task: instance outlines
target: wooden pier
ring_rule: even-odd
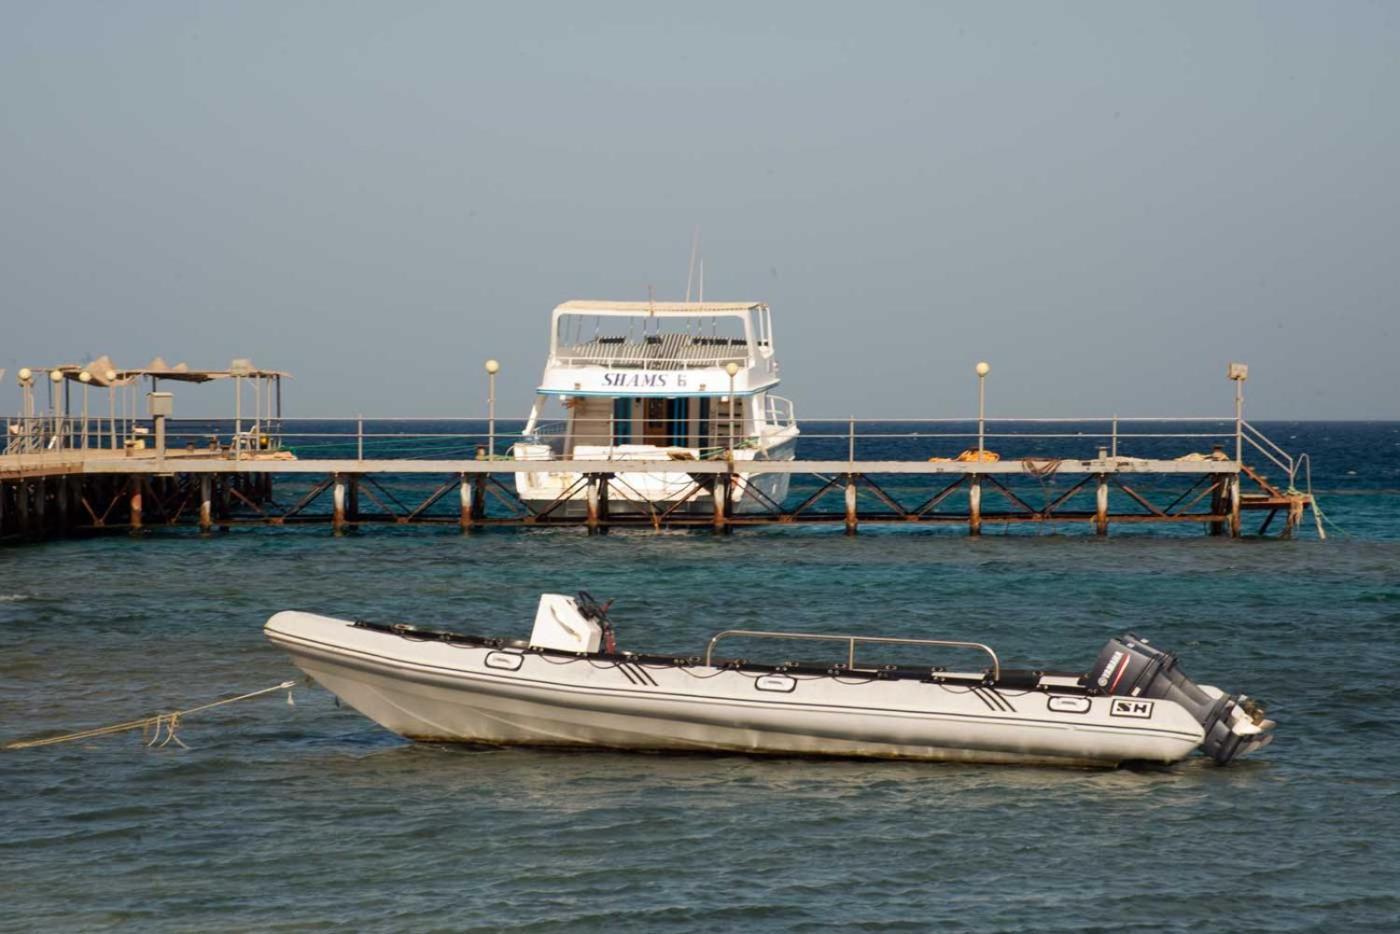
[[[980,391],[989,367],[978,363],[978,419],[804,420],[798,452],[822,455],[805,460],[769,459],[764,443],[735,432],[734,407],[715,406],[702,424],[675,419],[693,443],[652,445],[669,460],[567,458],[573,443],[543,444],[534,420],[498,434],[491,388],[487,419],[290,419],[282,417],[282,374],[237,359],[225,370],[195,370],[157,360],[138,370],[117,370],[103,357],[85,367],[21,368],[22,416],[6,421],[6,447],[0,455],[0,542],[30,541],[58,536],[187,526],[206,533],[243,525],[322,524],[337,532],[376,524],[457,526],[464,532],[495,527],[708,528],[720,534],[744,527],[826,523],[855,535],[863,525],[960,526],[974,537],[990,525],[1076,525],[1102,537],[1114,526],[1199,526],[1213,536],[1294,535],[1311,506],[1319,538],[1326,538],[1309,486],[1307,456],[1288,453],[1243,418],[1244,365],[1229,364],[1236,405],[1232,418],[986,419]],[[233,418],[174,420],[172,394],[158,389],[162,383],[233,385]],[[551,501],[517,494],[517,475],[549,473]],[[776,503],[745,476],[789,474],[788,494]],[[619,443],[611,412],[589,430]],[[1245,460],[1247,454],[1286,478],[1277,484]],[[137,414],[136,389],[149,381],[145,416]],[[638,487],[666,490],[664,500],[648,501]],[[859,456],[869,451],[928,459],[884,459]],[[106,413],[88,397],[94,387],[107,398]],[[640,475],[665,477],[667,483],[635,483]],[[987,442],[1024,455],[994,455]],[[41,412],[40,388],[47,384],[49,401]],[[585,417],[574,411],[569,423],[577,428]],[[251,386],[252,407],[242,404]]]
[[[1152,460],[1106,456],[1086,460],[1039,458],[990,462],[853,460],[764,461],[517,461],[505,459],[291,459],[286,454],[173,452],[87,450],[0,456],[0,537],[9,541],[184,525],[208,532],[240,525],[322,524],[338,532],[374,524],[459,526],[463,531],[512,526],[581,526],[597,533],[613,527],[673,528],[705,527],[724,534],[736,527],[826,522],[854,535],[862,525],[957,525],[975,537],[989,524],[1079,524],[1103,536],[1115,525],[1200,524],[1209,534],[1239,537],[1248,531],[1292,537],[1313,501],[1310,494],[1276,486],[1252,467],[1232,459]],[[679,502],[621,504],[621,474],[684,474],[692,487]],[[795,488],[785,503],[764,502],[751,496],[745,511],[734,510],[731,495],[743,472],[791,473]],[[536,472],[577,474],[575,486],[552,504],[527,503],[515,494],[513,474]],[[1262,516],[1256,529],[1246,529],[1246,515]],[[273,494],[283,487],[291,491],[285,501]]]

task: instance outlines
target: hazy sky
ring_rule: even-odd
[[[7,367],[0,408],[17,411],[14,369],[107,352],[125,366],[161,356],[215,368],[237,355],[293,372],[287,414],[478,414],[484,410],[483,359],[501,359],[501,414],[525,413],[544,359],[549,309],[568,297],[680,297],[693,227],[702,228],[708,299],[761,299],[773,305],[786,394],[804,415],[956,416],[975,412],[975,361],[990,360],[989,415],[1212,414],[1230,411],[1229,358],[1250,362],[1249,411],[1258,417],[1400,417],[1400,101],[1400,5],[1394,2],[797,4],[65,3],[10,1],[0,5],[0,367]],[[227,390],[177,389],[177,415],[222,407]]]

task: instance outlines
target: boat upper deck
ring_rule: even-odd
[[[655,370],[725,369],[730,362],[745,370],[761,366],[767,368],[773,357],[771,310],[761,303],[568,301],[555,308],[552,319],[549,368],[590,367]]]
[[[676,333],[668,333],[629,341],[623,337],[601,337],[593,340],[558,348],[551,365],[563,366],[580,365],[598,365],[616,368],[635,368],[671,370],[697,368],[722,368],[730,361],[743,368],[748,365],[749,351],[748,342],[741,338],[705,337]]]

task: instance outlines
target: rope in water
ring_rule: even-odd
[[[173,741],[184,748],[188,748],[176,735],[175,731],[181,720],[188,715],[283,690],[287,691],[288,704],[293,704],[291,692],[297,681],[285,681],[274,686],[178,711],[157,714],[143,718],[50,737],[11,741],[0,748],[4,750],[16,750],[57,744],[94,738],[139,729],[145,733],[154,732],[146,746],[164,747]]]

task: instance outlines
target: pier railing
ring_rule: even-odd
[[[1206,459],[1233,461],[1237,442],[1285,473],[1292,486],[1301,462],[1252,424],[1229,417],[1189,417],[989,418],[982,420],[953,418],[795,418],[786,400],[770,399],[763,413],[768,431],[798,427],[801,457],[825,460],[876,460],[1072,458]],[[232,457],[286,450],[291,456],[324,459],[512,459],[515,442],[561,433],[565,422],[542,423],[530,437],[523,434],[524,421],[506,419],[352,416],[324,418],[280,418],[273,424],[236,423],[234,419],[166,418],[164,449]],[[81,451],[123,454],[129,449],[150,450],[156,440],[152,419],[107,420],[48,416],[7,420],[5,454],[27,454]],[[732,433],[723,403],[717,404],[709,422],[692,419],[648,420],[644,432],[638,422],[627,435],[633,445],[655,436],[660,447],[701,449],[721,454],[729,447],[755,446],[742,429]],[[614,438],[614,419],[572,419],[576,437]],[[692,443],[672,446],[668,439],[685,436]],[[978,456],[979,437],[987,453]]]

